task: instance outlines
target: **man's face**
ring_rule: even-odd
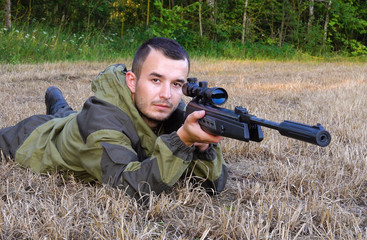
[[[152,128],[157,126],[161,122],[169,118],[169,117],[177,107],[180,102],[182,95],[182,87],[186,80],[188,75],[188,64],[187,60],[175,60],[168,58],[162,53],[159,51],[152,49],[142,66],[140,78],[136,80],[135,87],[132,91],[133,95],[133,100],[137,108],[140,112],[145,122]]]

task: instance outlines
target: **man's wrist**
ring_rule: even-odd
[[[178,136],[181,140],[186,146],[191,147],[194,143],[189,141],[188,138],[187,134],[184,131],[182,127],[177,130],[177,134]]]
[[[164,134],[159,137],[166,145],[169,148],[173,155],[179,157],[185,161],[191,161],[192,159],[195,148],[194,146],[187,146],[178,136],[176,131],[173,132],[169,134]]]
[[[195,146],[197,150],[202,152],[208,149],[209,148],[209,144],[205,143],[194,143],[194,147]]]

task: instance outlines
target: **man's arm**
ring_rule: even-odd
[[[119,187],[125,189],[131,195],[138,193],[148,193],[153,191],[158,194],[172,187],[180,178],[189,166],[194,172],[195,176],[205,179],[210,183],[207,187],[214,188],[215,192],[223,190],[227,176],[227,169],[223,160],[222,155],[218,146],[211,146],[203,151],[200,151],[194,144],[189,142],[197,139],[205,142],[218,141],[221,139],[208,134],[201,130],[196,119],[202,117],[202,113],[198,112],[189,117],[178,131],[162,135],[157,138],[152,156],[144,159],[140,159],[137,153],[131,148],[129,138],[124,135],[120,136],[120,144],[102,142],[103,150],[101,165],[103,182],[109,184],[114,187]],[[185,139],[186,143],[181,139],[180,134],[184,136],[190,136],[189,140]]]
[[[195,148],[186,146],[179,138],[175,132],[170,133],[157,138],[152,156],[144,159],[139,159],[138,155],[129,145],[127,136],[121,144],[102,143],[103,149],[103,153],[101,159],[102,178],[104,183],[107,183],[114,187],[118,187],[126,190],[131,195],[138,193],[148,193],[153,191],[158,194],[172,187],[179,179],[185,171],[193,159],[193,153]]]
[[[197,111],[190,114],[186,119],[184,124],[177,132],[177,133],[185,144],[189,146],[191,145],[195,146],[194,159],[188,168],[192,171],[194,177],[202,183],[201,185],[210,193],[217,193],[223,191],[228,177],[228,169],[226,165],[220,148],[218,143],[224,138],[222,137],[209,134],[202,130],[198,122],[205,114],[205,111]]]

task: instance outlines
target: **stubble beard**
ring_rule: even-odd
[[[139,96],[135,95],[134,103],[140,115],[145,121],[149,123],[148,125],[155,126],[157,126],[168,119],[176,109],[177,107],[178,106],[174,107],[173,105],[170,101],[162,100],[152,101],[149,105],[142,103],[140,103],[136,100],[139,99]],[[163,104],[168,106],[171,108],[171,112],[165,116],[159,117],[161,116],[154,116],[154,114],[151,114],[144,110],[151,106],[155,105],[157,104]]]

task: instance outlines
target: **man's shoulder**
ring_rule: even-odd
[[[131,120],[127,114],[119,108],[110,103],[92,96],[85,102],[82,110],[78,113],[77,120],[79,129],[84,140],[92,133],[96,131],[103,130],[115,130],[120,132],[124,132],[127,136],[134,135],[135,129]]]
[[[108,66],[107,68],[103,70],[100,74],[104,74],[118,72],[120,72],[124,74],[128,71],[127,70],[126,65],[122,63],[118,64],[116,64]]]

